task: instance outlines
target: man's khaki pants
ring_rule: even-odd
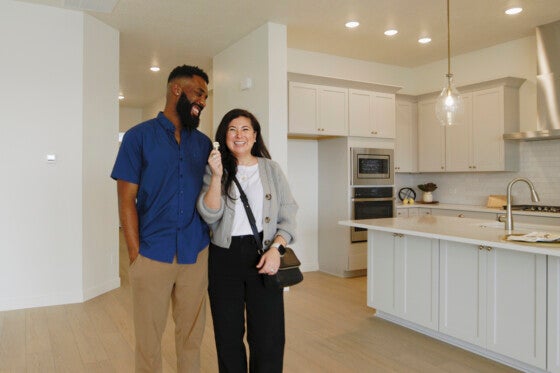
[[[200,349],[204,331],[206,311],[206,296],[208,284],[207,268],[208,258],[208,247],[199,253],[196,264],[177,264],[176,260],[172,263],[158,262],[142,256],[138,256],[129,269],[129,276],[132,290],[135,336],[136,340],[135,355],[135,372],[162,372],[161,341],[166,324],[170,300],[172,304],[172,312],[175,323],[175,339],[177,359],[177,372],[200,372]]]

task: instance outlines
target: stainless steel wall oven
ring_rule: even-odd
[[[355,220],[366,219],[386,218],[394,216],[395,207],[394,202],[394,190],[393,186],[384,186],[380,187],[359,187],[353,188],[353,196],[351,200],[351,219]],[[351,243],[367,241],[367,230],[362,228],[351,227]]]

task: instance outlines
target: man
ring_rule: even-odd
[[[208,251],[209,237],[207,225],[202,221],[196,209],[196,201],[202,186],[202,181],[212,144],[209,138],[197,130],[200,114],[206,104],[208,75],[198,67],[183,65],[176,68],[169,74],[165,109],[155,118],[140,124],[127,131],[123,139],[111,176],[117,183],[120,219],[128,250],[130,262],[129,275],[132,291],[135,334],[136,338],[135,357],[136,372],[162,372],[161,340],[166,324],[170,300],[175,324],[177,372],[200,372],[200,349],[205,325]]]

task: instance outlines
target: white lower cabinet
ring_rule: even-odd
[[[547,269],[546,256],[470,244],[446,241],[440,241],[440,278],[439,331],[446,334],[542,369],[546,369],[546,305]]]
[[[474,345],[474,349],[499,360],[508,358],[518,362],[514,365],[534,372],[535,368],[560,373],[560,259],[543,255],[484,246],[373,230],[368,230],[368,306],[375,308],[380,316],[412,328],[411,323],[437,334],[444,340],[451,338]]]
[[[368,242],[370,255],[368,255],[368,305],[380,311],[388,313],[428,328],[437,329],[438,317],[438,241],[434,239],[399,234],[374,231],[370,230],[368,234]]]
[[[560,373],[560,257],[548,257],[548,303],[547,336],[547,371],[555,373]]]

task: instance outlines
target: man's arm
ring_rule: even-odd
[[[128,250],[130,263],[132,263],[137,257],[139,253],[139,238],[138,215],[136,207],[136,199],[139,185],[121,180],[117,180],[118,201],[119,207],[119,214],[120,220]]]

